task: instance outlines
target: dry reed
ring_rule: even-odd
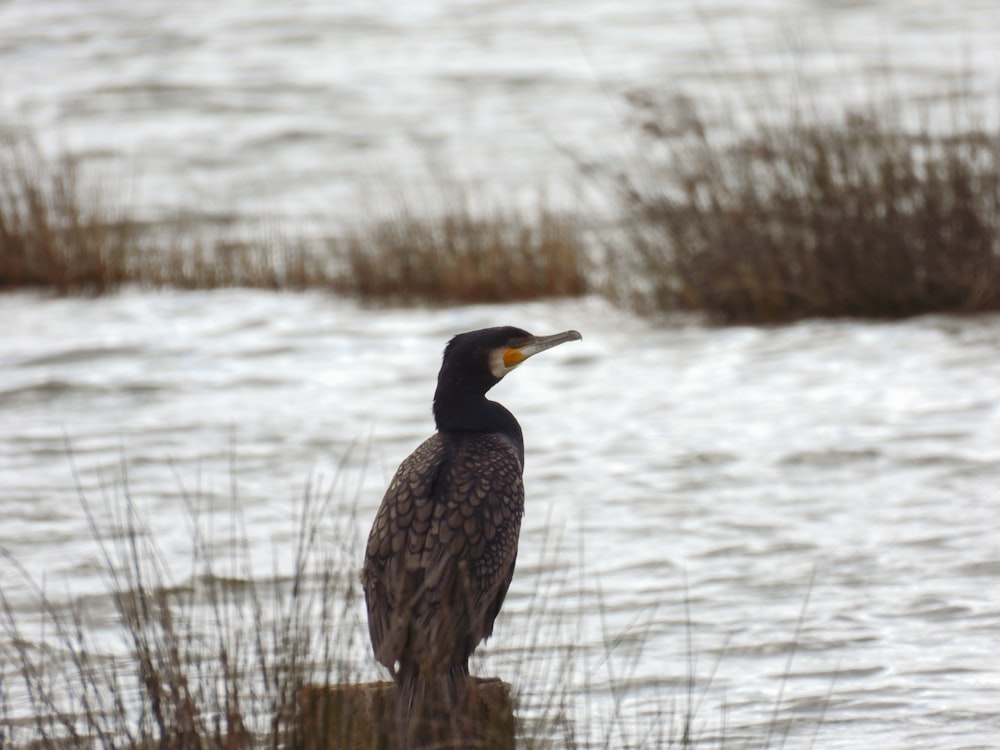
[[[337,285],[340,290],[367,300],[381,300],[397,303],[455,303],[504,302],[551,297],[578,296],[587,292],[582,234],[575,219],[541,208],[536,218],[530,219],[517,212],[497,209],[480,217],[465,204],[449,206],[439,217],[420,216],[404,205],[390,218],[377,221],[344,241],[345,271]]]
[[[195,220],[166,237],[141,230],[121,206],[110,208],[105,192],[80,178],[78,165],[71,157],[48,163],[28,141],[9,139],[0,144],[0,290],[34,285],[68,293],[104,293],[125,284],[192,289],[238,286],[269,289],[328,289],[369,302],[399,304],[467,304],[581,295],[597,288],[597,274],[604,292],[646,311],[696,311],[723,322],[782,322],[807,317],[897,318],[932,312],[971,313],[1000,309],[1000,134],[966,115],[950,133],[903,125],[900,106],[843,115],[839,120],[794,119],[782,125],[759,121],[754,133],[733,141],[732,128],[717,128],[688,101],[675,99],[669,112],[648,95],[631,98],[643,135],[645,162],[618,182],[623,232],[602,269],[587,260],[584,219],[540,208],[535,216],[505,209],[477,213],[466,200],[444,201],[443,211],[417,214],[401,199],[389,217],[373,221],[318,250],[276,236],[263,240],[205,239]]]
[[[334,494],[306,488],[297,516],[291,571],[262,578],[255,572],[235,489],[230,504],[232,534],[223,543],[207,533],[221,521],[181,487],[192,532],[190,574],[174,579],[178,559],[167,562],[131,494],[124,466],[117,485],[104,488],[104,506],[95,508],[80,494],[101,555],[114,618],[98,614],[96,623],[79,599],[64,603],[50,597],[41,584],[0,548],[0,557],[10,575],[0,595],[0,746],[36,750],[149,750],[240,750],[314,747],[304,734],[302,695],[325,687],[359,682],[358,653],[370,653],[360,616],[356,517],[331,518]],[[648,697],[649,681],[632,682],[642,649],[617,653],[623,638],[641,643],[647,633],[604,633],[605,652],[594,665],[574,648],[581,623],[565,609],[567,600],[584,596],[584,575],[556,565],[532,600],[529,617],[538,626],[505,635],[509,648],[524,655],[513,683],[549,686],[543,693],[520,693],[515,700],[522,718],[517,729],[518,746],[538,749],[595,747],[616,748],[691,746],[699,741],[692,728],[703,684],[690,664],[682,708],[671,702],[672,676],[664,674],[665,697],[653,718],[627,718],[625,711],[635,689]],[[589,704],[597,671],[606,672],[614,706],[598,715]],[[112,656],[95,632],[110,632],[116,632],[127,653]],[[11,587],[18,578],[32,593],[33,604],[11,600]],[[508,739],[485,737],[482,746],[507,746]],[[712,741],[726,747],[724,733]],[[547,551],[539,554],[544,568]]]
[[[292,574],[260,579],[254,573],[246,540],[233,539],[224,572],[213,557],[219,553],[218,541],[204,535],[212,521],[202,522],[198,499],[184,495],[194,533],[190,577],[177,584],[151,532],[134,504],[123,472],[122,495],[98,513],[83,498],[86,512],[102,554],[109,595],[117,613],[117,627],[129,654],[112,658],[94,637],[94,624],[76,603],[66,606],[50,598],[30,574],[4,553],[4,560],[33,592],[42,620],[29,628],[19,622],[25,609],[14,607],[5,592],[0,592],[0,695],[0,745],[45,750],[152,748],[163,750],[239,750],[243,748],[295,746],[301,742],[297,700],[303,685],[356,680],[346,657],[356,647],[355,584],[338,554],[348,558],[352,551],[336,549],[349,535],[335,535],[336,544],[320,544],[319,529],[336,532],[324,518],[329,498],[308,490],[301,507]],[[15,680],[23,686],[16,702],[9,695]],[[240,522],[234,497],[233,520]]]
[[[270,289],[300,289],[330,285],[332,276],[325,259],[279,236],[262,239],[208,238],[192,219],[168,232],[143,230],[127,209],[99,180],[83,176],[77,159],[66,156],[53,160],[46,158],[29,138],[9,136],[0,143],[0,289],[45,288],[61,293],[99,294],[114,291],[126,283],[153,288],[210,289],[235,286]]]
[[[29,140],[7,136],[0,143],[0,288],[49,287],[64,293],[71,290],[101,293],[118,286],[125,278],[127,257],[133,238],[130,227],[121,214],[105,206],[101,189],[91,185],[87,200],[83,200],[78,162],[69,156],[53,164],[48,163]]]
[[[542,208],[534,219],[503,209],[478,217],[466,207],[449,207],[439,218],[419,217],[404,206],[387,219],[375,220],[345,238],[332,240],[323,251],[280,237],[240,239],[225,236],[208,239],[196,216],[168,230],[143,230],[122,205],[109,200],[108,191],[81,176],[77,160],[67,157],[48,161],[28,138],[8,138],[0,147],[0,288],[41,287],[64,293],[106,293],[128,283],[151,288],[210,289],[233,286],[278,290],[331,289],[369,301],[457,303],[509,301],[583,294],[586,290],[581,235],[572,219]]]
[[[691,108],[683,118],[685,128],[669,128],[672,118],[649,96],[632,98],[641,119],[647,151],[663,158],[646,162],[644,171],[623,179],[621,195],[634,255],[622,286],[629,290],[628,277],[647,279],[646,287],[632,286],[633,300],[654,309],[699,311],[726,322],[778,322],[807,317],[853,317],[897,318],[931,312],[968,313],[1000,309],[1000,133],[957,128],[954,134],[937,134],[926,125],[916,130],[903,127],[895,110],[847,113],[840,122],[760,125],[754,134],[731,144]]]

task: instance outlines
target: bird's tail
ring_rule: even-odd
[[[394,731],[396,739],[395,746],[401,750],[416,750],[423,747],[450,748],[467,748],[475,730],[472,712],[472,697],[468,673],[465,669],[457,668],[442,674],[422,674],[416,669],[400,671],[396,676],[396,701],[394,709]]]

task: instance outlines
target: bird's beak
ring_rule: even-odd
[[[546,336],[531,336],[511,341],[503,355],[503,362],[506,368],[511,369],[533,355],[569,341],[582,340],[581,334],[575,330],[569,330],[559,333]]]

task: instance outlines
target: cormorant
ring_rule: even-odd
[[[453,685],[468,675],[468,659],[480,642],[489,637],[512,578],[524,501],[522,478],[524,447],[521,426],[507,408],[486,398],[487,391],[524,360],[553,346],[583,338],[575,329],[549,336],[534,336],[516,327],[494,327],[455,335],[445,347],[432,407],[437,431],[401,463],[384,496],[367,543],[362,579],[375,658],[392,672],[398,688],[398,700],[412,707],[418,688],[440,678]]]

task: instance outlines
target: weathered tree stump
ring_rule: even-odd
[[[471,678],[468,711],[463,713],[452,711],[432,717],[413,717],[414,724],[399,731],[395,704],[396,688],[392,681],[322,687],[305,687],[299,694],[300,750],[417,750],[422,747],[497,750],[513,750],[515,746],[515,722],[509,685],[497,678]]]

